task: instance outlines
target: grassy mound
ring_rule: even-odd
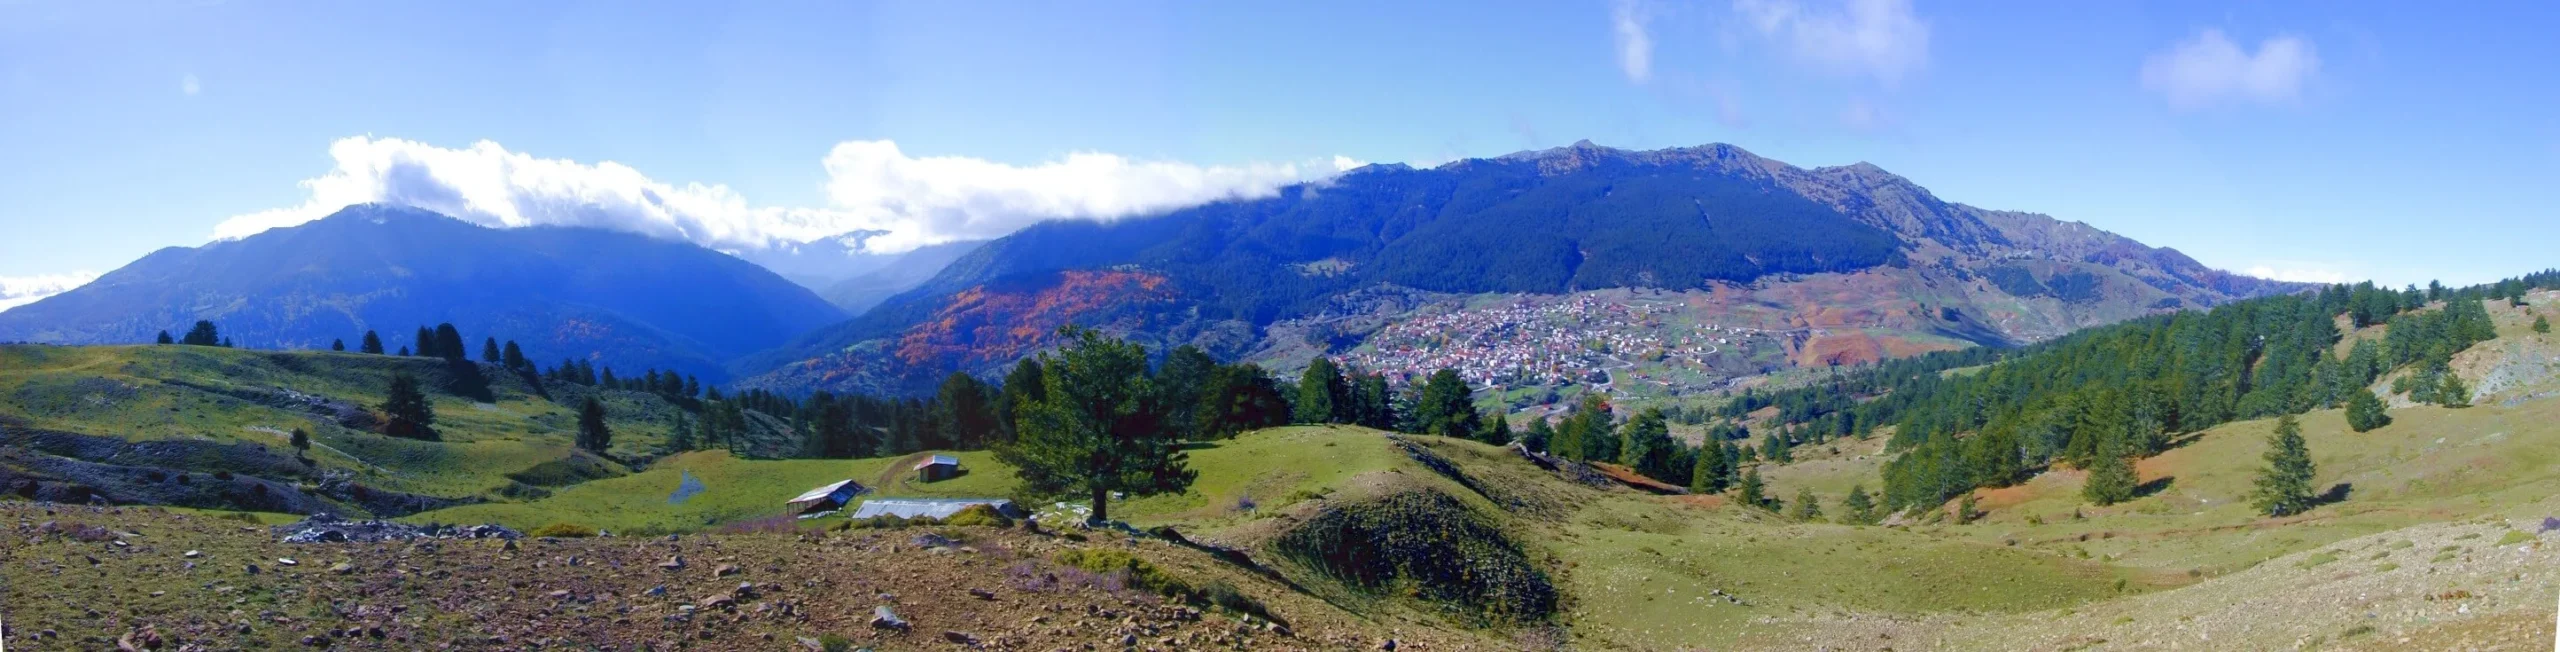
[[[1424,488],[1394,493],[1376,499],[1328,507],[1274,539],[1268,546],[1282,555],[1372,595],[1407,594],[1434,602],[1445,612],[1476,622],[1525,623],[1547,619],[1560,603],[1557,588],[1502,529],[1458,499],[1436,490]]]

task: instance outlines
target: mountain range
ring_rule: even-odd
[[[1422,169],[1374,164],[1331,180],[1294,186],[1267,198],[1221,202],[1116,222],[1060,221],[1035,225],[961,255],[931,279],[848,322],[804,336],[788,348],[749,357],[733,367],[753,387],[918,393],[951,368],[984,374],[1053,343],[1055,326],[1091,324],[1158,348],[1194,343],[1223,358],[1304,360],[1303,344],[1272,337],[1282,326],[1372,314],[1370,331],[1328,333],[1316,353],[1337,353],[1419,305],[1478,295],[1557,295],[1621,288],[1760,297],[1791,315],[1754,327],[1898,334],[1980,346],[2035,341],[2101,322],[2301,288],[2212,269],[2172,249],[2155,248],[2083,224],[1946,202],[1910,181],[1869,164],[1807,169],[1760,157],[1728,144],[1639,152],[1585,143]],[[1421,298],[1379,305],[1355,299],[1384,289]]]
[[[1016,360],[1054,345],[1060,325],[1092,325],[1160,351],[1182,344],[1288,371],[1317,355],[1354,356],[1382,368],[1547,354],[1520,337],[1530,316],[1590,305],[1636,306],[1639,320],[1575,315],[1596,353],[1549,365],[1538,383],[1615,383],[1624,374],[1677,393],[1790,367],[1867,361],[1931,350],[2040,341],[2087,326],[2304,287],[2217,271],[2183,255],[2071,221],[1943,201],[1919,185],[1869,164],[1802,169],[1724,144],[1638,152],[1584,143],[1424,168],[1377,164],[1275,193],[1114,221],[1047,221],[995,240],[947,243],[891,255],[865,251],[866,233],[735,255],[633,234],[584,228],[489,229],[413,208],[360,204],[315,222],[193,248],[165,248],[83,287],[0,314],[0,341],[131,344],[208,318],[245,347],[309,349],[377,330],[396,347],[414,327],[452,321],[469,336],[518,340],[537,361],[580,358],[627,369],[664,368],[794,394],[819,390],[919,395],[954,369],[991,377]],[[1513,369],[1480,369],[1469,378],[1490,385]],[[1432,332],[1425,322],[1475,324],[1469,332]]]
[[[453,322],[475,343],[483,337],[518,341],[532,359],[547,365],[570,357],[631,369],[672,369],[712,379],[726,378],[724,363],[845,318],[844,312],[762,267],[698,246],[609,230],[554,227],[491,229],[414,208],[357,204],[317,221],[229,241],[159,250],[76,289],[0,314],[0,340],[80,344],[149,342],[159,331],[182,332],[196,320],[212,320],[243,348],[318,349],[340,339],[352,350],[366,330],[377,331],[389,347],[403,346],[418,326]]]

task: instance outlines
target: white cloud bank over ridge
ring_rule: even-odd
[[[51,274],[16,277],[0,277],[0,312],[31,303],[78,287],[96,279],[100,274],[84,271],[64,274]]]
[[[2348,282],[2350,278],[2346,273],[2323,267],[2287,264],[2284,268],[2271,265],[2256,265],[2241,272],[2247,276],[2288,282],[2329,284],[2334,285]]]
[[[2144,89],[2160,93],[2174,109],[2193,110],[2233,101],[2279,104],[2298,100],[2307,81],[2318,72],[2321,63],[2312,42],[2294,35],[2280,35],[2263,40],[2254,54],[2243,49],[2218,29],[2209,28],[2146,59],[2139,73]]]
[[[1363,164],[1341,156],[1322,162],[1205,166],[1176,162],[1140,161],[1113,154],[1082,152],[1044,163],[1022,166],[965,157],[913,157],[889,141],[849,141],[836,145],[822,162],[830,205],[822,207],[755,206],[727,186],[657,181],[624,164],[537,158],[485,140],[458,150],[401,139],[365,137],[339,139],[328,148],[335,165],[327,174],[301,182],[310,194],[301,205],[232,217],[215,227],[215,238],[231,239],[318,219],[350,204],[379,202],[415,206],[492,227],[551,225],[610,228],[732,251],[753,250],[870,229],[886,233],[864,242],[869,252],[889,253],[947,241],[998,237],[1035,222],[1052,219],[1112,220],[1227,199],[1262,197],[1295,183],[1328,179]]]

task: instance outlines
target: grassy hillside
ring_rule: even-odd
[[[591,394],[605,402],[616,457],[645,456],[660,447],[679,409],[652,395],[561,385],[547,386],[548,400],[510,373],[488,372],[497,401],[485,404],[436,390],[446,373],[440,360],[323,352],[274,352],[187,346],[72,347],[0,345],[0,416],[14,433],[50,432],[92,436],[127,442],[184,442],[194,451],[226,447],[290,456],[289,433],[297,428],[312,433],[311,466],[296,475],[307,482],[339,474],[376,489],[449,498],[486,499],[539,493],[554,467],[576,460],[591,475],[620,475],[619,466],[575,452],[575,404]],[[329,407],[375,410],[395,371],[419,377],[435,406],[440,443],[394,438],[342,424]],[[152,455],[148,449],[113,461],[120,465],[202,473],[252,470],[225,466],[237,456]]]

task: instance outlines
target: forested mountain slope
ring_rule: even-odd
[[[1725,145],[1651,151],[1620,150],[1587,144],[1424,169],[1382,164],[1259,199],[1215,203],[1136,220],[1044,223],[984,245],[951,263],[934,279],[853,320],[737,365],[754,386],[790,391],[818,389],[917,392],[950,369],[987,373],[1048,343],[1047,332],[1066,322],[1100,326],[1152,345],[1198,344],[1223,357],[1267,357],[1292,343],[1267,341],[1273,323],[1330,319],[1366,309],[1343,306],[1346,294],[1385,287],[1456,297],[1490,293],[1547,296],[1610,288],[1647,288],[1679,292],[1762,291],[1802,282],[1828,283],[1821,296],[1777,300],[1784,312],[1851,304],[1874,315],[1831,327],[1884,328],[1973,343],[2020,343],[2150,312],[2287,290],[2295,286],[2219,272],[2169,249],[2156,249],[2083,225],[1944,202],[1908,181],[1870,165],[1803,170]],[[1334,333],[1328,351],[1356,345],[1364,333]],[[1918,293],[1946,294],[1941,300],[1896,302]]]

